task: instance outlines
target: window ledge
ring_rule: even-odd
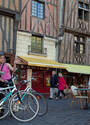
[[[28,55],[32,55],[41,56],[47,57],[47,54],[40,53],[42,54],[38,53],[34,53],[29,51],[28,54]]]
[[[33,55],[43,56],[46,57],[47,55],[47,48],[43,48],[42,53],[38,53],[34,52],[31,51],[31,47],[32,46],[28,45],[28,55],[32,54]]]
[[[45,17],[41,18],[40,18],[36,16],[32,15],[32,17],[38,19],[39,20],[43,20],[44,22]]]
[[[78,20],[84,23],[88,24],[89,22],[89,20],[86,21],[83,19],[78,18]]]

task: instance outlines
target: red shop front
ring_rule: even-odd
[[[66,69],[64,68],[66,67],[61,64],[53,60],[52,60],[37,58],[33,57],[35,58],[29,57],[21,57],[23,56],[17,58],[20,60],[20,64],[18,65],[22,66],[23,65],[22,69],[21,67],[22,70],[25,69],[25,73],[24,70],[22,73],[22,77],[25,76],[24,78],[28,77],[28,78],[32,76],[33,76],[34,80],[32,80],[32,82],[31,87],[35,90],[41,93],[49,93],[50,87],[50,78],[52,73],[52,69],[53,70],[57,68],[62,69]],[[23,75],[23,73],[26,74],[28,75],[26,77],[26,75]]]
[[[50,87],[50,83],[51,71],[47,71],[37,70],[32,70],[32,74],[34,78],[34,80],[32,80],[32,88],[37,91],[41,93],[49,93]]]

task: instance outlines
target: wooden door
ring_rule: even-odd
[[[35,90],[39,92],[43,92],[44,86],[44,72],[42,71],[37,71],[33,70],[33,76],[34,80],[32,80],[32,88]]]
[[[49,93],[50,86],[50,82],[51,72],[47,71],[43,71],[37,70],[39,71],[33,70],[33,74],[34,80],[32,80],[32,88],[37,91],[43,93]]]

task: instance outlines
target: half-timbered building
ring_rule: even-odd
[[[21,11],[21,15],[20,13],[21,19],[18,27],[17,38],[17,44],[16,55],[20,57],[19,58],[21,61],[23,65],[21,65],[22,73],[22,79],[28,77],[26,78],[30,79],[31,75],[36,79],[32,81],[32,87],[38,91],[43,92],[49,92],[50,81],[51,71],[55,68],[65,68],[59,64],[59,63],[55,61],[56,59],[56,52],[57,34],[57,28],[58,24],[57,15],[57,7],[58,1],[56,0],[22,0]],[[25,76],[26,75],[28,76]]]
[[[68,83],[71,84],[74,82],[80,83],[81,82],[80,77],[82,78],[82,82],[84,82],[84,77],[88,78],[87,77],[90,73],[90,67],[89,69],[90,61],[90,0],[34,0],[0,0],[0,51],[4,51],[8,59],[10,56],[12,61],[14,55],[18,56],[20,60],[19,73],[21,78],[24,79],[30,79],[31,75],[32,76],[36,79],[32,82],[32,87],[37,90],[41,92],[49,92],[49,87],[51,72],[54,68],[64,69],[67,68],[67,72],[66,70],[61,70],[64,75],[65,76]],[[59,63],[55,61],[59,61],[61,63]]]
[[[63,6],[62,11],[63,9],[62,13],[59,13],[60,18],[62,15],[62,23],[61,23],[59,18],[59,27],[58,36],[59,54],[59,62],[61,62],[67,66],[68,73],[69,72],[71,72],[71,74],[67,75],[67,79],[69,79],[69,81],[68,82],[72,84],[73,82],[74,81],[79,84],[81,84],[81,82],[80,78],[82,78],[82,83],[85,82],[87,83],[87,79],[84,81],[85,76],[87,78],[87,74],[88,76],[90,73],[90,0],[61,0]],[[60,2],[59,6],[59,8],[61,4]],[[64,73],[67,74],[67,72]],[[78,77],[75,77],[76,76]]]
[[[16,38],[17,26],[19,21],[21,4],[21,0],[0,0],[0,51],[4,51],[7,58],[8,58],[10,57],[11,59],[11,63],[12,61],[13,58],[12,58],[15,54],[16,50]]]

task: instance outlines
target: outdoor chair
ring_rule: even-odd
[[[82,96],[80,89],[79,91],[77,87],[72,85],[71,87],[71,91],[72,101],[70,105],[71,108],[73,106],[71,105],[75,102],[77,104],[79,104],[80,101],[80,108],[83,109],[84,109],[84,105],[86,105],[84,103],[86,98],[89,98],[83,94]]]
[[[90,91],[88,91],[88,103],[90,103]]]

